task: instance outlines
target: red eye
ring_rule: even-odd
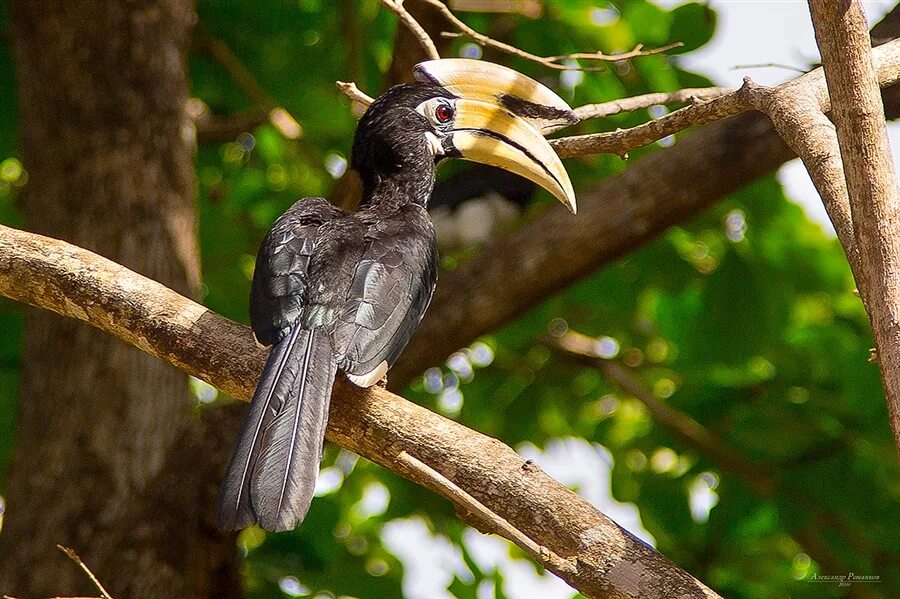
[[[446,104],[439,104],[435,110],[435,116],[438,122],[443,123],[447,123],[452,119],[454,115],[454,111],[452,107]]]

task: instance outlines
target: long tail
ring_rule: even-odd
[[[220,492],[218,518],[220,527],[233,530],[246,527],[258,521],[265,530],[279,531],[296,528],[306,515],[313,497],[327,421],[330,397],[336,368],[329,336],[322,329],[304,330],[297,327],[271,350],[252,401],[249,414],[245,419]]]

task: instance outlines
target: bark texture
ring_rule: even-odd
[[[882,101],[862,4],[859,0],[836,2],[825,0],[810,0],[809,4],[817,41],[822,57],[828,91],[832,101],[832,114],[844,172],[856,246],[859,253],[859,264],[854,273],[872,325],[892,428],[900,450],[900,231],[900,196],[887,134]]]
[[[483,435],[377,387],[365,391],[339,378],[332,398],[327,438],[456,502],[459,515],[478,529],[503,535],[504,531],[471,513],[471,506],[448,494],[440,479],[421,469],[411,468],[404,456],[411,456],[454,484],[531,540],[539,549],[540,563],[590,598],[645,599],[718,597],[714,592],[625,531],[574,492],[560,484],[498,440]],[[230,321],[155,282],[88,251],[66,243],[0,226],[0,294],[87,322],[244,400],[251,398],[267,354],[254,344],[249,328]],[[192,460],[221,451],[226,423],[215,423],[218,433],[201,453],[190,452]],[[182,490],[178,484],[168,493],[164,484],[158,488],[167,501]],[[153,528],[157,511],[147,513],[144,525]]]
[[[22,0],[12,3],[13,43],[18,70],[22,155],[30,180],[22,202],[29,228],[89,248],[190,295],[200,281],[194,217],[193,135],[183,110],[187,97],[186,50],[194,13],[190,0],[148,0],[126,3],[109,0]],[[8,477],[7,512],[0,542],[0,591],[27,596],[70,595],[79,589],[89,591],[89,582],[55,547],[56,542],[75,548],[114,595],[122,597],[185,597],[188,560],[199,553],[199,507],[169,528],[138,518],[158,496],[158,474],[194,434],[186,375],[83,324],[39,310],[27,313],[16,445]],[[174,494],[185,508],[198,488]],[[193,580],[194,588],[210,587],[210,581]],[[180,470],[190,480],[190,468]]]

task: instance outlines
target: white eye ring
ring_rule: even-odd
[[[456,113],[455,108],[452,102],[444,98],[433,98],[424,102],[417,107],[416,111],[423,115],[436,129],[446,129],[452,123]]]

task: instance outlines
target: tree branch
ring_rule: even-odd
[[[403,0],[380,0],[384,6],[397,15],[398,19],[411,31],[427,55],[431,59],[439,59],[440,55],[433,41],[426,31],[416,20],[403,6]]]
[[[855,262],[855,247],[846,196],[836,178],[818,176],[819,171],[840,173],[840,159],[823,146],[820,139],[831,124],[822,112],[831,110],[821,68],[776,88],[755,86],[671,113],[656,121],[680,119],[682,110],[701,119],[720,111],[727,114],[751,103],[769,115],[789,145],[774,131],[770,120],[762,115],[741,114],[679,139],[675,145],[647,154],[624,171],[579,194],[579,218],[572,218],[563,210],[551,209],[450,272],[443,274],[429,310],[406,351],[392,370],[391,388],[400,388],[428,367],[441,363],[448,355],[531,308],[544,299],[631,250],[675,224],[690,219],[721,198],[774,169],[799,153],[813,176],[852,266]],[[879,83],[891,86],[900,75],[900,40],[874,49]],[[626,145],[616,146],[617,153],[625,151],[642,136],[633,134]],[[896,96],[891,110],[896,114],[900,101]],[[522,256],[521,260],[508,260],[509,255]]]
[[[604,118],[624,112],[634,111],[658,105],[674,104],[687,102],[696,103],[705,100],[709,100],[733,92],[731,88],[715,87],[706,88],[686,88],[673,92],[652,93],[609,101],[604,103],[583,105],[573,110],[580,120]]]
[[[854,274],[871,321],[895,440],[900,451],[900,197],[883,115],[883,106],[878,87],[879,75],[873,63],[873,55],[896,42],[872,50],[867,32],[867,24],[861,3],[857,0],[838,2],[831,0],[808,0],[817,41],[822,57],[828,91],[832,99],[832,112],[848,195],[855,243],[859,258]]]
[[[807,494],[806,490],[781,477],[778,472],[750,460],[729,444],[688,415],[657,399],[634,372],[613,360],[605,359],[596,354],[596,339],[571,331],[567,331],[562,334],[549,336],[544,342],[548,347],[575,362],[598,370],[611,382],[643,404],[655,422],[679,440],[740,480],[762,498],[773,499],[778,495],[792,505],[800,506],[814,518],[815,526],[804,528],[793,526],[793,533],[807,549],[808,553],[821,564],[836,571],[846,571],[856,567],[831,551],[821,533],[830,527],[841,535],[843,543],[871,556],[882,551],[841,514],[822,506],[820,500]]]
[[[235,83],[248,98],[267,114],[268,121],[285,137],[289,139],[296,139],[302,137],[304,131],[298,120],[288,111],[277,103],[263,88],[249,70],[225,42],[212,36],[201,26],[197,26],[194,33],[197,44],[227,71]]]
[[[644,404],[655,421],[677,438],[718,464],[724,469],[735,473],[760,495],[766,497],[771,496],[777,485],[758,465],[752,463],[730,447],[718,437],[689,416],[660,401],[628,371],[614,361],[604,359],[595,353],[596,341],[582,334],[568,331],[561,335],[550,337],[544,341],[549,347],[576,362],[598,370],[609,380]]]
[[[588,60],[604,62],[613,62],[662,53],[682,46],[681,41],[662,47],[648,50],[644,50],[641,44],[636,45],[631,51],[609,55],[599,51],[590,53],[582,52],[544,57],[533,54],[492,38],[473,29],[460,19],[440,0],[421,0],[437,9],[459,32],[445,32],[441,34],[445,37],[469,37],[479,45],[492,47],[503,52],[535,62],[552,69],[561,70],[596,71],[602,70],[606,67],[583,67],[570,63],[577,60]]]
[[[716,597],[708,588],[627,533],[572,491],[568,490],[505,445],[378,388],[364,390],[339,379],[333,395],[327,436],[330,440],[389,469],[394,470],[447,497],[446,489],[432,476],[414,476],[408,466],[398,467],[402,451],[439,473],[546,551],[540,551],[541,564],[589,597]],[[266,355],[254,345],[249,329],[222,317],[167,288],[91,252],[57,240],[0,226],[0,294],[87,322],[243,400],[251,397]],[[465,514],[471,505],[449,495]]]

